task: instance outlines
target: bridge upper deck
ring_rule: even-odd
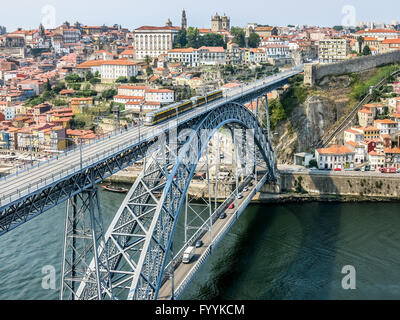
[[[152,127],[132,128],[91,144],[82,146],[82,161],[81,161],[80,147],[38,166],[34,166],[22,172],[8,176],[0,180],[0,214],[6,208],[13,204],[17,203],[28,196],[39,191],[48,186],[56,184],[66,179],[72,175],[80,173],[94,166],[100,162],[113,157],[119,155],[122,151],[153,139],[163,132],[204,114],[228,102],[243,101],[243,97],[249,97],[262,90],[267,91],[291,77],[303,71],[303,66],[298,67],[263,79],[258,80],[246,85],[227,91],[223,99],[210,103],[192,110],[178,117],[179,119],[173,119]]]

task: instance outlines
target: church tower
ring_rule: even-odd
[[[183,8],[182,15],[182,24],[181,22],[182,29],[187,29],[187,19],[185,10]]]

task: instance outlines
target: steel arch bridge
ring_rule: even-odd
[[[263,167],[264,181],[273,181],[277,178],[274,152],[268,138],[269,132],[265,132],[256,115],[238,102],[231,102],[214,109],[202,117],[188,123],[178,129],[176,142],[169,136],[164,136],[153,150],[140,175],[129,192],[116,214],[91,262],[75,287],[69,282],[68,286],[74,299],[101,299],[105,297],[133,300],[141,300],[158,299],[161,286],[165,283],[168,259],[179,215],[184,206],[189,186],[201,157],[207,152],[207,166],[208,156],[207,148],[212,137],[224,126],[230,128],[239,161],[241,159],[241,165],[246,177],[257,175],[257,168]],[[235,129],[245,129],[252,132],[251,136],[244,134],[235,135]],[[214,207],[213,216],[225,208],[222,204],[219,208]],[[175,269],[174,260],[168,264],[169,269]],[[96,279],[96,270],[98,280],[90,281],[88,279]]]

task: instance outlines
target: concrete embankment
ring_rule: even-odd
[[[327,201],[355,202],[366,201],[400,201],[400,174],[393,175],[376,173],[363,173],[359,172],[355,173],[315,172],[295,172],[281,171],[277,184],[266,184],[256,196],[252,202],[257,203],[286,202]],[[140,173],[141,167],[132,167],[122,171],[107,179],[107,182],[132,184]],[[208,185],[200,181],[193,180],[189,189],[189,194],[195,198],[208,198]],[[219,188],[218,193],[222,201],[234,188],[234,184],[226,184],[218,183]],[[212,199],[214,196],[215,184],[211,183],[210,188]]]
[[[350,174],[339,173],[297,172],[281,172],[278,181],[278,186],[270,185],[265,185],[262,189],[259,199],[254,199],[261,202],[288,201],[380,201],[389,201],[400,200],[400,175],[395,175],[375,173],[361,173],[361,172]],[[279,186],[280,194],[275,191]]]

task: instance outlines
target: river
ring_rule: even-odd
[[[397,203],[303,203],[299,204],[270,204],[250,206],[232,228],[183,294],[182,299],[370,299],[400,299],[400,216]],[[65,206],[62,205],[43,214],[0,238],[0,299],[51,300],[59,298],[59,294]],[[108,225],[124,196],[101,191],[101,202],[105,224]],[[356,274],[356,290],[346,290],[342,289],[342,268],[347,265],[355,266]],[[42,269],[46,266],[52,266],[56,269],[57,283],[56,290],[42,288]]]

